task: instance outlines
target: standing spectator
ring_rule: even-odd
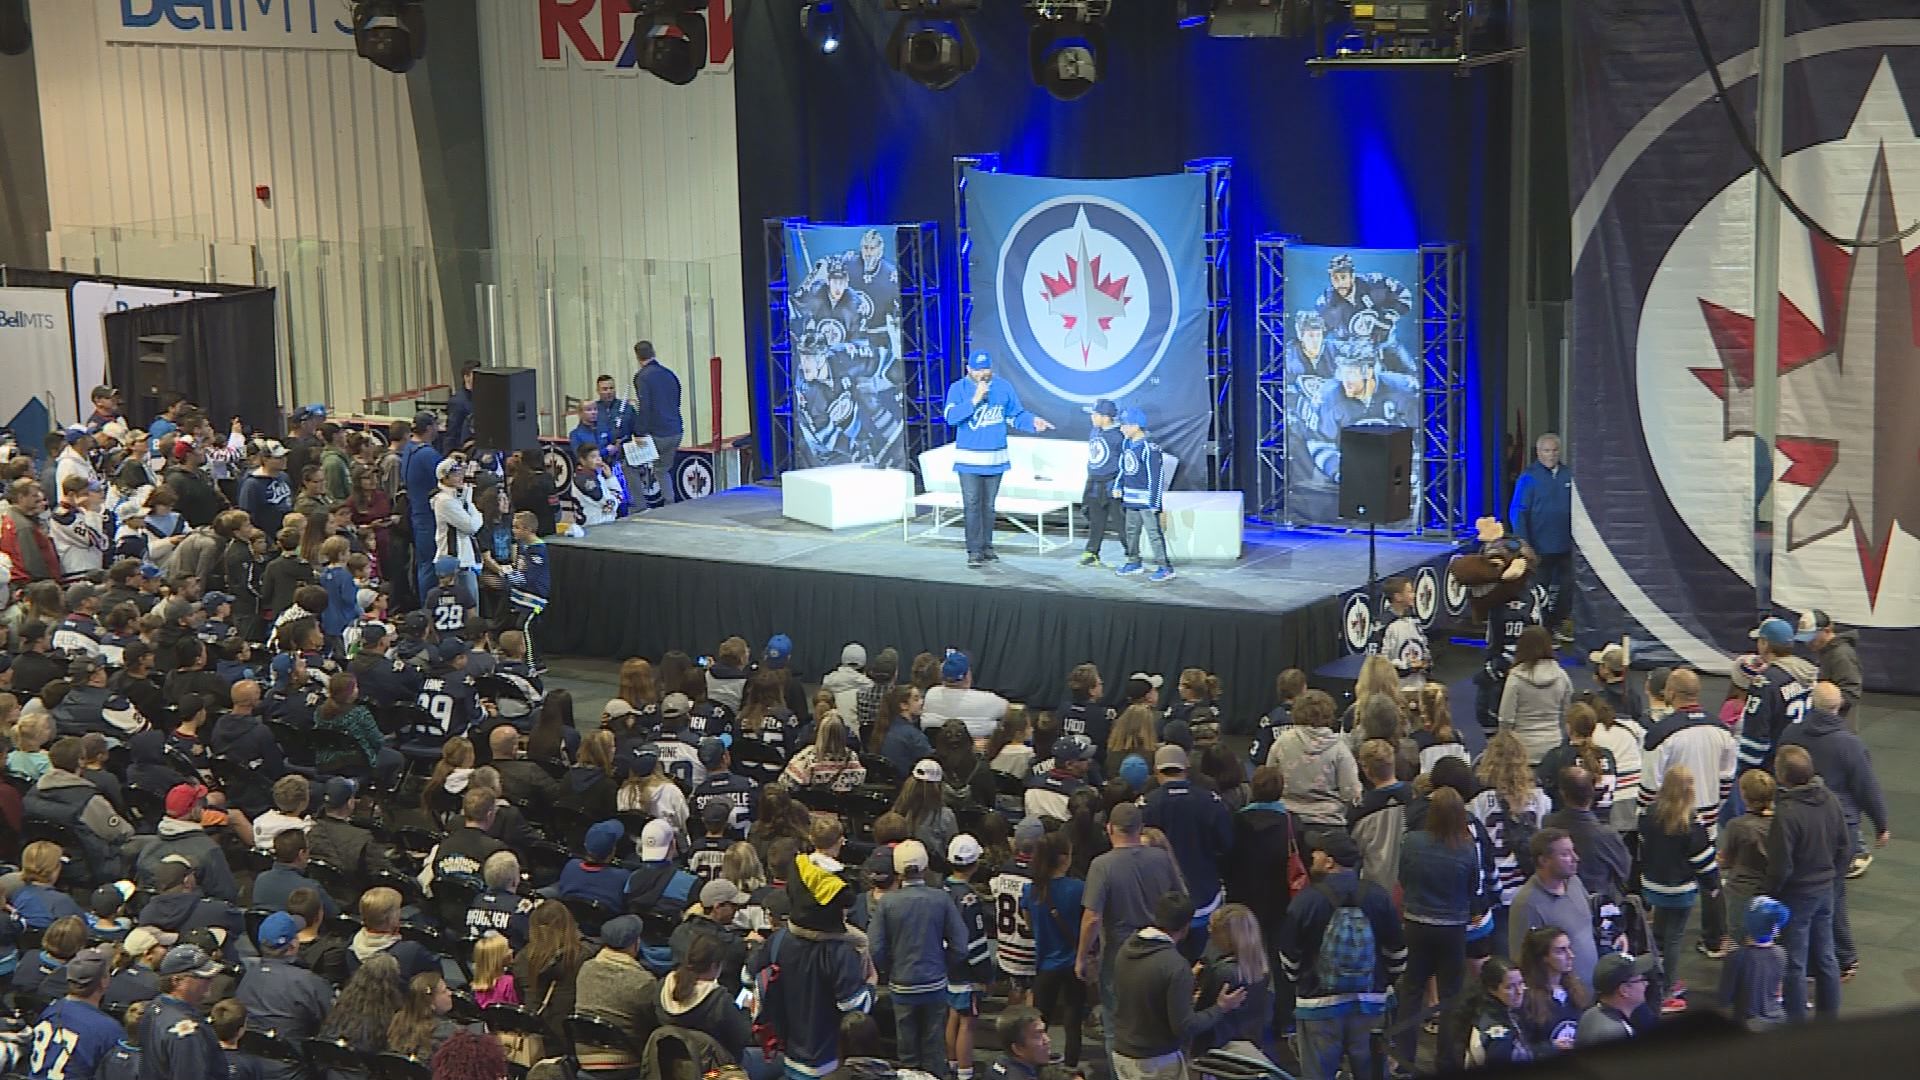
[[[1657,802],[1642,815],[1640,864],[1642,896],[1653,909],[1654,929],[1667,970],[1671,992],[1681,989],[1675,978],[1683,937],[1696,899],[1705,896],[1717,898],[1724,908],[1724,900],[1719,898],[1718,856],[1711,837],[1694,812],[1694,777],[1684,765],[1676,765],[1667,771]],[[1703,930],[1704,948],[1724,957],[1726,943]]]
[[[1739,768],[1769,768],[1778,742],[1789,726],[1802,720],[1810,702],[1806,699],[1818,677],[1815,665],[1793,654],[1795,631],[1792,624],[1781,618],[1767,618],[1750,635],[1755,642],[1757,670],[1746,671],[1748,685],[1739,742]],[[1678,708],[1674,688],[1669,680],[1667,699]]]
[[[1464,801],[1456,790],[1436,787],[1426,805],[1424,826],[1409,830],[1399,851],[1398,882],[1402,890],[1408,962],[1399,993],[1403,1017],[1423,1000],[1428,979],[1436,978],[1441,1001],[1450,1000],[1460,992],[1465,968],[1466,927],[1485,914],[1493,901]],[[1395,1050],[1401,1061],[1412,1061],[1419,1028],[1409,1027]]]
[[[1359,803],[1362,793],[1357,768],[1349,743],[1334,730],[1336,712],[1332,698],[1323,691],[1309,690],[1299,696],[1293,707],[1293,722],[1279,731],[1265,762],[1282,770],[1284,791],[1283,800],[1300,828],[1345,827],[1349,808]]]
[[[1772,776],[1760,770],[1748,770],[1741,775],[1738,786],[1746,812],[1722,824],[1717,844],[1728,911],[1740,918],[1753,900],[1766,892],[1769,884],[1769,866],[1766,853],[1767,838],[1771,830],[1777,783]]]
[[[1186,1076],[1186,1046],[1215,1027],[1246,1002],[1248,989],[1222,980],[1210,1006],[1196,1013],[1193,967],[1178,949],[1193,924],[1194,906],[1190,897],[1178,891],[1164,894],[1154,902],[1151,924],[1133,933],[1118,951],[1114,976],[1116,1009],[1105,1021],[1116,1028],[1112,1069],[1115,1080],[1175,1080]]]
[[[1582,1014],[1576,1033],[1576,1047],[1587,1047],[1634,1036],[1636,1032],[1629,1021],[1643,1006],[1649,979],[1659,962],[1651,955],[1633,956],[1623,953],[1611,953],[1596,963],[1592,982],[1596,1003]]]
[[[635,435],[650,437],[659,456],[653,468],[660,485],[662,499],[668,503],[677,502],[672,477],[676,454],[682,440],[684,429],[681,407],[681,386],[679,378],[658,360],[652,342],[643,340],[634,345],[637,368],[632,381],[636,416]],[[637,502],[643,493],[637,491],[633,493]]]
[[[1815,655],[1819,680],[1835,683],[1844,697],[1838,715],[1851,721],[1853,710],[1863,695],[1863,675],[1857,651],[1858,630],[1836,630],[1830,616],[1823,610],[1813,609],[1801,615],[1794,640],[1809,644]]]
[[[287,514],[291,512],[293,504],[293,491],[285,475],[288,461],[288,449],[273,439],[256,444],[251,455],[257,464],[240,483],[237,500],[238,508],[246,512],[256,527],[269,535],[277,535]]]
[[[438,486],[432,497],[431,507],[435,525],[434,560],[450,558],[457,562],[459,571],[456,581],[464,606],[477,609],[479,602],[477,576],[480,565],[475,538],[482,525],[482,516],[475,505],[471,470],[463,458],[456,456],[443,460],[436,468]]]
[[[1770,881],[1767,893],[1787,905],[1790,913],[1782,942],[1787,952],[1785,1005],[1788,1018],[1796,1023],[1806,1018],[1806,996],[1793,990],[1804,986],[1810,968],[1815,982],[1815,1009],[1822,1017],[1837,1017],[1840,1004],[1840,972],[1833,933],[1836,893],[1852,856],[1843,807],[1817,774],[1810,753],[1798,744],[1782,747],[1776,756],[1775,775],[1778,781],[1774,820],[1766,842]]]
[[[1629,714],[1619,712],[1604,696],[1586,702],[1594,711],[1596,722],[1593,743],[1613,758],[1616,772],[1615,798],[1608,818],[1613,828],[1626,838],[1635,834],[1639,809],[1638,794],[1643,772],[1643,744],[1647,731]]]
[[[1593,674],[1601,694],[1617,716],[1637,721],[1647,715],[1647,702],[1645,696],[1632,685],[1629,678],[1629,654],[1625,642],[1609,644],[1589,654],[1589,661],[1593,667]]]
[[[17,589],[31,582],[54,580],[60,576],[59,557],[42,520],[46,506],[43,488],[34,480],[22,477],[9,486],[4,516],[0,516],[0,553],[9,569],[9,584]]]
[[[1118,532],[1124,523],[1123,501],[1113,493],[1112,487],[1119,471],[1124,437],[1117,427],[1118,407],[1111,399],[1101,398],[1091,408],[1087,479],[1083,493],[1083,506],[1088,521],[1088,540],[1078,565],[1103,568],[1107,565],[1101,560],[1101,550],[1110,525]],[[1095,746],[1101,746],[1104,740],[1095,740]]]
[[[1143,823],[1166,833],[1190,896],[1196,903],[1196,916],[1210,917],[1224,901],[1221,868],[1231,851],[1234,838],[1232,816],[1217,792],[1188,780],[1188,757],[1182,748],[1171,744],[1158,747],[1153,763],[1160,782],[1143,800]],[[1193,959],[1204,950],[1206,935],[1204,931],[1182,950]]]
[[[433,445],[439,421],[434,412],[422,411],[413,419],[411,434],[399,454],[399,481],[407,499],[407,512],[411,529],[416,597],[424,597],[434,584],[431,569],[436,556],[436,525],[433,500],[439,488],[439,468],[443,457]],[[388,573],[397,574],[396,567]]]
[[[1369,738],[1358,747],[1358,763],[1367,791],[1349,813],[1349,829],[1363,851],[1363,876],[1391,890],[1397,879],[1401,845],[1406,832],[1406,809],[1412,798],[1412,788],[1407,782],[1396,779],[1396,751],[1393,743],[1381,738]]]
[[[1071,1068],[1080,1064],[1082,1028],[1086,1010],[1086,986],[1073,967],[1079,950],[1085,882],[1070,875],[1071,853],[1067,835],[1058,831],[1041,836],[1033,858],[1033,881],[1018,904],[1025,921],[1031,925],[1035,947],[1034,1002],[1050,1025],[1060,1023],[1066,1035],[1064,1062]]]
[[[1514,896],[1509,924],[1508,957],[1520,957],[1522,943],[1529,932],[1547,926],[1567,932],[1574,947],[1573,975],[1583,982],[1590,981],[1597,958],[1590,899],[1578,875],[1579,858],[1570,837],[1562,830],[1548,827],[1533,833],[1528,848],[1535,872]]]
[[[1694,814],[1706,828],[1709,839],[1717,837],[1720,808],[1732,790],[1736,767],[1745,754],[1726,727],[1705,712],[1699,705],[1700,682],[1698,674],[1686,668],[1673,671],[1666,681],[1664,697],[1673,710],[1648,730],[1643,746],[1638,804],[1643,811],[1652,806],[1668,770],[1683,765],[1693,779]],[[1725,899],[1716,892],[1701,902],[1703,950],[1710,955],[1723,952],[1728,938]]]
[[[1591,808],[1601,819],[1610,819],[1612,807],[1618,793],[1618,769],[1612,754],[1595,741],[1599,721],[1594,705],[1582,700],[1567,710],[1567,741],[1549,751],[1536,766],[1536,776],[1543,789],[1547,791],[1557,810],[1563,806],[1560,785],[1563,770],[1577,765],[1587,772],[1593,791]],[[1637,789],[1629,794],[1637,796]]]
[[[1197,1041],[1196,1050],[1220,1049],[1253,1059],[1265,1058],[1265,1032],[1272,1018],[1275,1001],[1271,955],[1252,910],[1241,904],[1226,904],[1214,913],[1208,924],[1210,943],[1202,970],[1197,973],[1200,980],[1195,1001],[1217,1000],[1220,989],[1245,990],[1247,1000]]]
[[[1226,867],[1224,886],[1227,901],[1247,905],[1255,914],[1264,940],[1276,942],[1290,896],[1287,875],[1275,871],[1288,865],[1291,856],[1300,851],[1296,823],[1282,799],[1283,781],[1279,768],[1263,764],[1254,770],[1250,783],[1250,802],[1233,814],[1234,841]]]
[[[477,370],[482,366],[475,361],[466,361],[461,366],[457,387],[449,397],[447,412],[446,434],[448,451],[457,450],[466,444],[472,434],[473,404],[472,396]]]
[[[1848,728],[1840,710],[1844,707],[1844,690],[1833,682],[1819,682],[1811,694],[1812,708],[1803,722],[1787,729],[1781,744],[1804,746],[1813,762],[1816,773],[1838,800],[1846,821],[1851,859],[1844,875],[1835,883],[1833,924],[1835,943],[1843,980],[1852,977],[1860,962],[1850,926],[1846,897],[1846,879],[1863,875],[1874,859],[1865,844],[1861,828],[1862,814],[1872,822],[1877,846],[1885,846],[1891,838],[1887,806],[1864,742]]]
[[[1607,821],[1596,814],[1593,774],[1581,765],[1572,765],[1559,772],[1561,808],[1544,819],[1547,826],[1565,830],[1573,840],[1579,863],[1579,875],[1590,896],[1623,897],[1632,869],[1632,858],[1624,842]]]
[[[772,980],[766,997],[759,1003],[758,1019],[784,1053],[785,1065],[791,1077],[819,1080],[833,1073],[840,1065],[838,1045],[842,1016],[865,1012],[872,1006],[873,988],[865,980],[865,965],[855,946],[842,935],[799,936],[784,928],[774,931],[749,960],[748,967],[751,977],[777,964],[779,978]]]
[[[1343,829],[1323,829],[1310,835],[1312,887],[1294,897],[1277,943],[1281,966],[1294,984],[1302,1073],[1306,1080],[1335,1080],[1344,1059],[1353,1076],[1372,1076],[1374,1069],[1373,1035],[1381,1029],[1390,988],[1401,975],[1408,957],[1401,923],[1389,892],[1359,877],[1360,850]]]
[[[965,964],[968,935],[957,908],[946,891],[925,880],[929,853],[922,842],[909,839],[894,847],[894,866],[901,885],[883,896],[873,910],[869,933],[870,952],[876,969],[888,972],[901,1062],[941,1078],[948,1074],[943,1048],[948,970]]]
[[[1525,1041],[1521,1033],[1520,1010],[1526,1000],[1524,976],[1517,966],[1496,957],[1487,960],[1480,969],[1476,990],[1463,1004],[1464,1019],[1469,1026],[1463,1059],[1458,1053],[1462,1047],[1443,1044],[1437,1047],[1436,1064],[1442,1072],[1463,1064],[1469,1067],[1527,1062],[1534,1058],[1536,1049]]]
[[[1544,627],[1531,626],[1522,631],[1516,644],[1512,667],[1503,689],[1499,709],[1500,729],[1512,731],[1525,747],[1528,764],[1538,764],[1547,753],[1566,741],[1564,719],[1572,697],[1571,682],[1554,655],[1552,638]]]
[[[1178,866],[1167,852],[1140,842],[1144,823],[1141,809],[1135,803],[1122,803],[1111,809],[1106,826],[1106,837],[1112,848],[1091,861],[1084,891],[1076,972],[1084,982],[1098,980],[1104,1020],[1103,1034],[1110,1056],[1113,1052],[1117,1006],[1114,979],[1115,962],[1121,947],[1143,928],[1153,924],[1155,905],[1164,894],[1181,891]]]
[[[1526,987],[1520,1018],[1524,1038],[1531,1044],[1545,1048],[1548,1052],[1569,1050],[1574,1048],[1579,1015],[1593,1003],[1588,988],[1571,970],[1576,956],[1571,935],[1556,927],[1547,927],[1529,933],[1523,941],[1517,965],[1523,974]]]
[[[1494,927],[1496,948],[1504,948],[1508,938],[1508,910],[1534,862],[1529,846],[1533,833],[1540,828],[1551,808],[1549,799],[1538,786],[1526,760],[1524,747],[1510,731],[1498,731],[1488,740],[1475,774],[1485,787],[1467,803],[1469,812],[1482,824],[1492,843],[1499,884]]]
[[[1537,579],[1547,590],[1550,612],[1548,623],[1558,631],[1562,620],[1567,617],[1571,591],[1572,536],[1571,531],[1572,472],[1562,464],[1562,443],[1557,433],[1543,433],[1536,441],[1536,459],[1516,482],[1509,515],[1513,536],[1529,543],[1541,560]]]
[[[1771,897],[1757,896],[1748,907],[1742,909],[1746,931],[1745,941],[1723,967],[1719,1001],[1734,1020],[1757,1032],[1785,1024],[1786,1016],[1782,1002],[1786,954],[1776,940],[1789,915],[1785,906]]]

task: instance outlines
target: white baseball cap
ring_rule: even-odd
[[[675,830],[671,823],[662,819],[656,819],[649,822],[642,831],[639,843],[640,856],[643,861],[659,861],[670,857],[675,841]]]
[[[979,860],[983,853],[982,845],[971,835],[963,833],[954,837],[948,847],[947,858],[950,865],[957,866],[971,866]]]

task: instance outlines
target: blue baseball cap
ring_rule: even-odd
[[[456,574],[460,568],[458,560],[451,556],[435,558],[433,565],[433,572],[438,577],[444,577]]]
[[[282,911],[271,914],[261,922],[258,932],[258,942],[261,948],[277,950],[284,948],[293,942],[302,926],[302,922],[289,913]]]
[[[1102,398],[1097,400],[1089,410],[1093,414],[1112,418],[1118,416],[1118,406],[1110,399]]]
[[[790,658],[793,646],[791,638],[784,634],[775,634],[768,640],[763,653],[763,660],[768,666],[776,668],[784,667]]]
[[[584,839],[584,847],[587,854],[599,860],[610,858],[625,835],[624,825],[617,819],[599,821],[588,829]]]
[[[162,577],[165,571],[157,565],[149,562],[145,562],[140,565],[139,570],[140,576],[149,579],[156,579]]]
[[[990,355],[983,351],[973,353],[968,359],[966,368],[970,371],[988,370],[993,366]]]
[[[1763,641],[1772,646],[1790,646],[1794,643],[1796,634],[1794,626],[1784,619],[1775,617],[1764,620],[1759,627],[1750,633],[1750,638]]]
[[[941,673],[943,680],[952,681],[957,681],[965,678],[970,670],[970,661],[966,654],[956,650],[949,653],[942,662]]]
[[[1147,417],[1143,410],[1136,407],[1131,407],[1120,412],[1117,421],[1123,426],[1133,426],[1143,428],[1147,428]]]
[[[1753,898],[1745,915],[1745,926],[1748,937],[1757,943],[1763,944],[1771,942],[1789,918],[1790,912],[1785,904],[1771,896],[1761,895]]]

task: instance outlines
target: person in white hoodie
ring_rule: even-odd
[[[1283,801],[1288,811],[1297,816],[1300,827],[1346,827],[1349,808],[1357,804],[1363,794],[1356,762],[1347,740],[1334,729],[1336,714],[1332,698],[1323,691],[1309,690],[1298,697],[1293,706],[1293,723],[1280,729],[1265,761],[1283,772]]]
[[[465,459],[456,453],[440,462],[436,469],[439,486],[431,501],[435,524],[435,558],[453,558],[459,563],[460,573],[456,581],[466,607],[478,608],[478,573],[480,565],[474,539],[483,523],[483,517],[474,504],[472,486]]]
[[[873,681],[864,671],[867,660],[867,652],[860,643],[849,643],[843,649],[840,666],[825,675],[822,680],[822,688],[835,696],[835,709],[842,717],[850,720],[857,716],[859,693],[873,685]]]
[[[1572,698],[1571,681],[1554,657],[1552,639],[1547,630],[1536,626],[1523,630],[1516,644],[1514,662],[1503,690],[1499,710],[1500,728],[1514,733],[1525,749],[1529,765],[1537,765],[1546,753],[1565,742],[1565,715]]]

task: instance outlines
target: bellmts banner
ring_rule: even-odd
[[[38,451],[41,439],[54,422],[75,423],[80,417],[74,390],[67,295],[63,289],[0,288],[0,357],[4,357],[6,377],[0,380],[0,425],[12,430],[22,448]]]
[[[1056,424],[1064,437],[1089,437],[1088,409],[1101,398],[1145,410],[1152,438],[1181,462],[1172,487],[1204,487],[1211,408],[1206,355],[1205,178],[1183,175],[1114,180],[1071,180],[976,172],[968,183],[968,219],[972,241],[969,270],[974,304],[970,328],[973,349],[993,356],[995,376],[1010,381],[1028,410]]]
[[[1691,665],[1724,671],[1730,656],[1750,651],[1756,604],[1751,502],[1757,485],[1772,505],[1771,595],[1779,615],[1818,608],[1859,633],[1858,649],[1870,689],[1920,691],[1920,484],[1920,255],[1913,241],[1861,247],[1837,244],[1781,211],[1777,435],[1770,452],[1757,455],[1754,380],[1754,205],[1758,176],[1714,94],[1679,8],[1665,0],[1597,0],[1573,7],[1576,72],[1571,81],[1574,287],[1572,444],[1580,622],[1596,640],[1628,633]],[[1781,184],[1823,229],[1840,238],[1892,236],[1920,215],[1920,20],[1887,18],[1879,0],[1804,0],[1789,7]],[[1746,0],[1697,0],[1740,123],[1753,124],[1758,6]]]

